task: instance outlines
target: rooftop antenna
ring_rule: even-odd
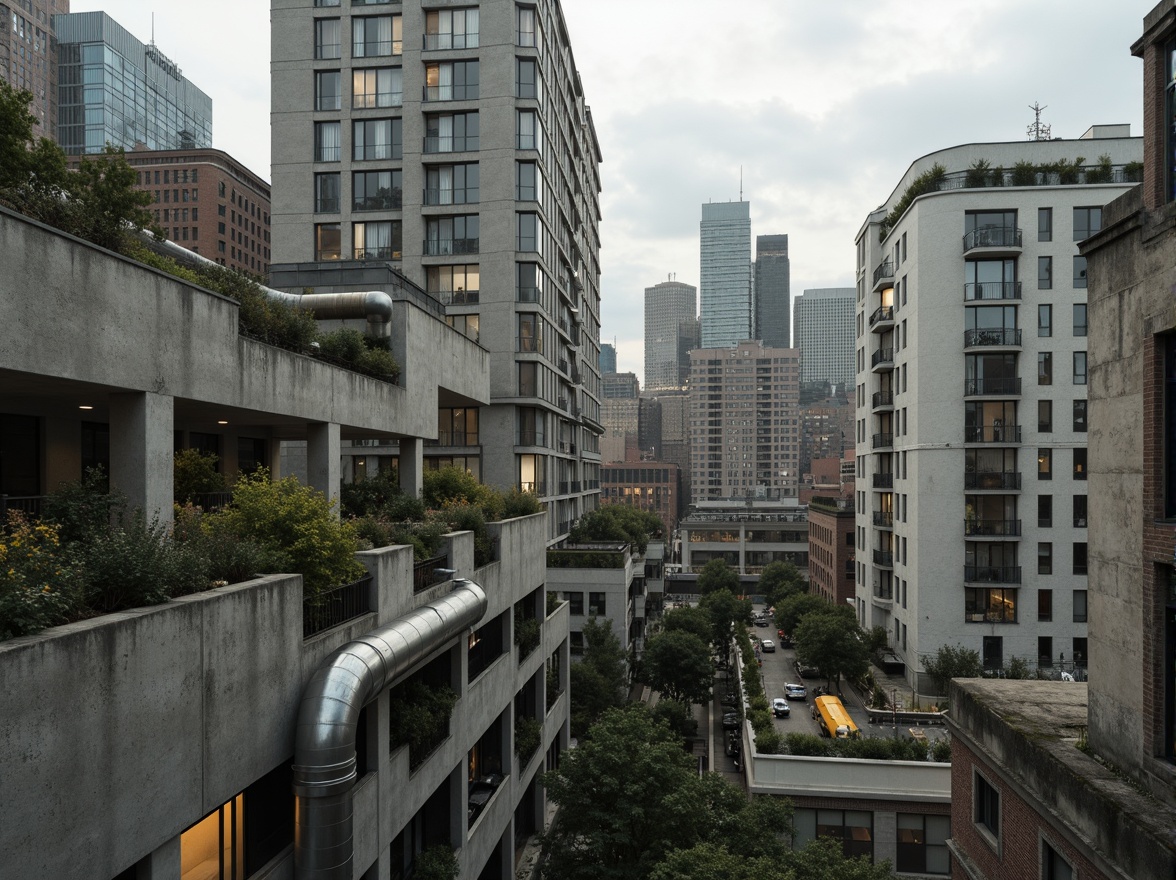
[[[739,201],[742,202],[743,200],[742,195],[743,197],[742,180],[742,166],[740,166],[740,197]]]
[[[1029,140],[1051,140],[1051,125],[1041,123],[1041,114],[1047,107],[1038,105],[1036,101],[1034,105],[1030,105],[1029,109],[1034,110],[1035,114],[1035,122],[1027,127],[1027,133]]]

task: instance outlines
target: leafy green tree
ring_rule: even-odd
[[[790,634],[795,634],[796,627],[803,618],[813,612],[821,612],[831,607],[829,603],[819,596],[809,593],[801,593],[792,596],[777,605],[776,616],[776,623],[779,628]]]
[[[795,880],[867,880],[892,880],[895,876],[889,861],[872,864],[868,857],[848,858],[844,855],[840,842],[830,838],[819,838],[807,844],[804,848],[791,853],[787,863]]]
[[[173,495],[177,503],[187,503],[196,494],[222,491],[225,486],[224,476],[217,471],[218,455],[195,449],[184,449],[175,453],[173,460]]]
[[[690,848],[673,851],[653,869],[649,876],[650,880],[778,880],[793,880],[794,875],[781,864],[766,857],[749,858],[731,851],[725,844],[702,843]]]
[[[941,694],[947,694],[949,680],[955,678],[977,678],[981,676],[983,669],[980,656],[977,651],[959,646],[942,645],[935,654],[922,657],[924,670],[936,685]]]
[[[758,584],[758,591],[764,595],[766,604],[770,606],[777,606],[790,597],[807,591],[807,583],[800,571],[792,562],[777,562],[768,563],[761,573]]]
[[[622,542],[631,543],[639,554],[644,554],[651,536],[664,534],[665,529],[660,519],[654,514],[626,504],[608,504],[584,515],[569,532],[569,543],[604,542]]]
[[[843,675],[853,680],[863,677],[869,668],[869,654],[852,608],[848,606],[830,606],[825,612],[807,614],[796,627],[793,633],[798,659],[802,664],[817,667],[831,688]]]
[[[723,559],[714,559],[706,563],[698,578],[698,589],[702,597],[712,592],[725,589],[736,595],[740,594],[741,588],[738,574]]]
[[[680,737],[684,739],[692,738],[697,735],[698,725],[693,716],[690,705],[667,699],[659,699],[650,711],[655,722],[665,724]]]
[[[666,631],[684,631],[692,633],[708,644],[712,639],[712,625],[710,616],[703,607],[689,606],[667,611],[663,618],[663,626]]]
[[[694,633],[680,631],[664,631],[654,636],[647,642],[642,662],[643,680],[655,690],[674,701],[690,704],[700,704],[709,699],[714,677],[714,669],[711,663],[709,646]]]
[[[627,674],[625,655],[618,638],[612,631],[612,621],[598,621],[593,617],[585,623],[582,631],[585,645],[584,653],[579,663],[573,663],[569,671],[571,696],[571,729],[574,736],[581,737],[609,709],[622,705]]]
[[[724,658],[728,655],[732,634],[732,625],[739,622],[746,623],[750,621],[752,606],[750,600],[738,598],[729,589],[720,589],[702,596],[698,607],[708,615],[711,627],[711,640]]]
[[[136,172],[126,160],[122,149],[108,144],[103,153],[94,158],[83,156],[77,172],[77,184],[74,188],[74,195],[79,205],[80,234],[100,246],[118,251],[123,248],[127,224],[140,228],[152,228],[153,218],[146,208],[152,201],[148,191],[135,189]]]
[[[448,465],[438,469],[426,469],[422,476],[422,496],[426,506],[430,508],[439,508],[464,503],[481,507],[487,520],[495,521],[501,518],[504,502],[500,494],[495,489],[482,483],[468,471],[455,465]]]

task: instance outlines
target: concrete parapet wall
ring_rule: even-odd
[[[830,797],[942,803],[951,803],[951,765],[942,763],[895,761],[877,761],[857,759],[755,754],[750,761],[749,791],[759,794]]]

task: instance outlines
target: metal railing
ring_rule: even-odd
[[[426,188],[423,192],[423,203],[428,206],[463,204],[477,204],[480,199],[480,187],[467,187],[463,188],[442,189],[438,188]]]
[[[875,511],[873,514],[873,525],[883,527],[893,527],[893,513],[889,511]]]
[[[462,152],[474,152],[480,149],[479,135],[466,135],[464,136],[428,136],[424,137],[423,152],[428,154]]]
[[[875,392],[872,396],[872,407],[877,408],[885,406],[892,406],[894,402],[894,397],[893,392],[888,391]]]
[[[966,302],[982,300],[1009,300],[1021,298],[1021,281],[1013,282],[983,282],[965,283],[964,288],[964,298]]]
[[[982,537],[1015,537],[1021,535],[1021,521],[1017,519],[1008,520],[1004,519],[965,519],[965,536]]]
[[[964,347],[970,347],[1021,346],[1021,330],[1009,328],[990,328],[964,330]]]
[[[965,427],[964,443],[1021,443],[1021,427],[1017,425],[982,425],[984,426]]]
[[[439,298],[446,304],[476,304],[480,302],[480,291],[476,289],[471,290],[444,291],[438,293]]]
[[[1020,584],[1022,580],[1022,570],[1020,566],[987,566],[965,565],[964,570],[964,581],[971,583]]]
[[[439,583],[452,579],[454,572],[448,568],[448,556],[442,555],[414,563],[413,578],[413,586],[414,594],[419,593]]]
[[[372,575],[368,574],[356,581],[330,589],[316,596],[308,597],[303,601],[303,637],[307,638],[348,621],[374,611],[370,598],[371,593]]]
[[[479,253],[480,238],[464,238],[462,239],[428,239],[423,242],[423,254],[429,256],[443,256],[475,254]]]
[[[967,252],[977,248],[1022,248],[1022,229],[1011,226],[992,226],[973,230],[963,235],[963,251]]]
[[[878,366],[885,363],[892,364],[894,359],[894,352],[893,348],[879,349],[873,353],[871,361],[871,366]]]
[[[48,496],[12,496],[5,494],[0,494],[0,527],[7,521],[8,510],[14,510],[19,511],[29,518],[40,518],[43,503]]]
[[[879,265],[875,270],[873,274],[873,283],[876,284],[883,278],[892,278],[894,275],[894,265],[892,261],[886,260]]]
[[[893,433],[877,433],[872,436],[872,448],[876,449],[883,448],[888,448],[893,446]]]
[[[872,484],[874,489],[889,489],[893,488],[893,473],[888,472],[884,473],[876,473],[872,475]]]
[[[894,322],[894,310],[893,306],[881,306],[871,315],[870,322],[870,326],[873,327],[877,324],[884,322]]]
[[[893,567],[893,551],[873,550],[873,563],[880,566]]]
[[[976,490],[1019,490],[1021,486],[1021,474],[1017,472],[965,472],[965,489]]]
[[[1021,379],[1017,377],[995,377],[966,380],[964,396],[995,395],[1021,395]]]

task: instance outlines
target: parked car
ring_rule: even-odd
[[[775,642],[769,639],[764,639],[761,643],[762,652],[771,653],[776,652],[776,646]]]
[[[785,695],[788,700],[807,700],[807,689],[805,685],[796,683],[785,683],[784,690]]]
[[[798,660],[795,665],[798,675],[804,678],[817,678],[819,675],[819,671],[814,667],[805,666]]]
[[[735,712],[724,713],[722,720],[722,727],[726,730],[737,730],[741,724],[741,720],[739,714]]]
[[[772,706],[773,714],[779,718],[786,718],[790,717],[790,706],[786,699],[780,698],[775,698],[772,702]]]
[[[739,696],[733,692],[726,692],[721,698],[721,704],[724,710],[732,710],[737,708],[739,704]]]
[[[725,751],[726,755],[732,757],[738,754],[741,750],[741,742],[737,731],[730,731],[727,735],[726,740]]]

